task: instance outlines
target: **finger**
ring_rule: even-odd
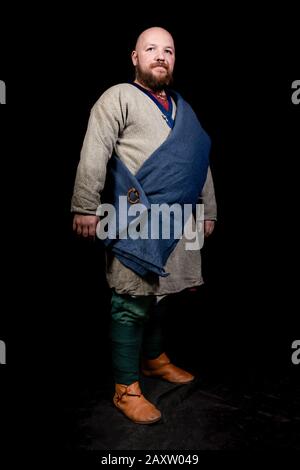
[[[77,225],[75,217],[74,216],[73,222],[73,226],[72,224],[73,231],[76,231],[77,227]]]
[[[89,229],[88,225],[83,225],[82,230],[82,236],[86,238],[87,236],[88,238],[89,233]]]
[[[96,230],[96,225],[94,224],[90,224],[89,227],[89,235],[91,238],[95,238]]]

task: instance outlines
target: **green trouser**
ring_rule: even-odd
[[[153,359],[159,356],[164,350],[161,324],[162,306],[165,302],[157,304],[156,296],[141,296],[133,297],[129,295],[121,295],[113,291],[112,295],[111,326],[110,330],[112,346],[112,363],[115,382],[127,385],[139,380],[140,352],[148,359]]]

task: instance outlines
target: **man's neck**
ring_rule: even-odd
[[[135,79],[134,82],[135,83],[148,91],[155,95],[162,97],[162,98],[167,96],[164,90],[159,90],[161,91],[154,90],[146,86],[142,83]]]

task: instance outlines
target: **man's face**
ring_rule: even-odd
[[[172,37],[167,31],[160,28],[152,28],[142,33],[137,42],[136,49],[132,54],[132,60],[136,70],[136,78],[138,82],[154,91],[160,90],[169,85],[172,81],[172,76],[175,60],[175,52],[174,43]]]

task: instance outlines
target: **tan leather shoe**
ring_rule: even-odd
[[[116,384],[115,387],[115,393],[113,400],[114,405],[126,415],[129,419],[138,424],[151,424],[160,420],[161,418],[161,412],[151,403],[145,398],[141,391],[138,380],[130,385]]]
[[[142,364],[142,371],[145,376],[152,377],[158,377],[172,383],[181,384],[185,384],[193,381],[195,377],[193,375],[186,371],[173,365],[170,360],[164,352],[161,355],[154,359],[143,359]]]

